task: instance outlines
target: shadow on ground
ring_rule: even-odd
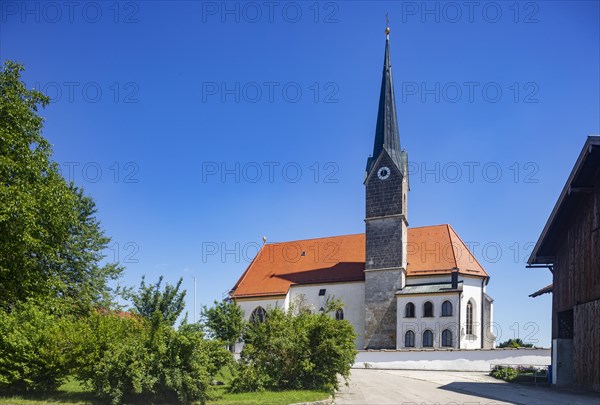
[[[559,389],[545,385],[538,385],[540,386],[509,383],[463,382],[454,382],[438,387],[438,389],[450,391],[458,393],[476,395],[480,397],[492,400],[512,403],[522,405],[563,405],[567,404],[574,405],[600,405],[600,394]]]

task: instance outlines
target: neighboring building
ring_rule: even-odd
[[[553,274],[553,283],[531,296],[535,296],[549,292],[553,294],[552,317],[552,348],[553,382],[560,385],[576,385],[584,388],[600,391],[600,136],[589,136],[529,259],[529,267],[548,267]]]
[[[343,300],[344,309],[332,315],[352,322],[358,336],[356,343],[358,349],[453,348],[469,349],[494,347],[494,337],[491,332],[493,300],[486,294],[488,275],[450,225],[409,228],[407,219],[408,173],[408,155],[400,146],[391,65],[388,27],[386,34],[384,65],[373,153],[368,159],[365,178],[366,202],[365,234],[347,235],[290,242],[265,244],[231,291],[230,296],[240,304],[248,319],[261,320],[267,307],[281,306],[286,309],[293,303],[300,302],[318,311],[325,307],[327,296]]]

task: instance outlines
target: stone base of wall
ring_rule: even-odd
[[[406,370],[466,371],[478,371],[487,372],[495,365],[519,365],[546,366],[551,364],[551,348],[522,348],[516,349],[508,348],[506,349],[485,349],[463,350],[453,349],[373,350],[359,351],[353,368],[395,369]]]

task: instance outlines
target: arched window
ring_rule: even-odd
[[[451,302],[446,300],[446,301],[443,302],[442,307],[442,316],[452,316],[453,308],[453,307]]]
[[[344,318],[344,313],[342,308],[336,310],[335,315],[336,320],[343,320]]]
[[[423,310],[423,317],[433,317],[433,304],[429,301],[428,301],[424,303]]]
[[[415,316],[415,305],[411,302],[410,302],[406,304],[405,309],[405,317],[408,318],[414,318]]]
[[[266,311],[263,307],[259,306],[260,307],[255,308],[252,313],[250,317],[250,321],[254,323],[263,323],[266,319]]]
[[[453,347],[453,345],[452,333],[450,330],[446,329],[442,331],[442,346],[445,347]]]
[[[423,334],[423,347],[433,347],[433,334],[431,330],[425,330]]]
[[[415,335],[413,331],[410,330],[405,333],[404,346],[407,347],[414,347],[415,345]]]
[[[473,305],[472,301],[467,302],[466,311],[466,334],[469,335],[473,335]]]

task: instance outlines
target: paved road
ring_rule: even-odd
[[[345,387],[336,395],[335,404],[340,405],[352,404],[357,405],[402,404],[409,405],[440,404],[462,404],[466,405],[487,404],[501,405],[510,404],[545,405],[600,405],[600,396],[575,394],[546,387],[539,388],[507,383],[493,378],[481,373],[455,372],[355,369],[352,373],[350,387]]]

